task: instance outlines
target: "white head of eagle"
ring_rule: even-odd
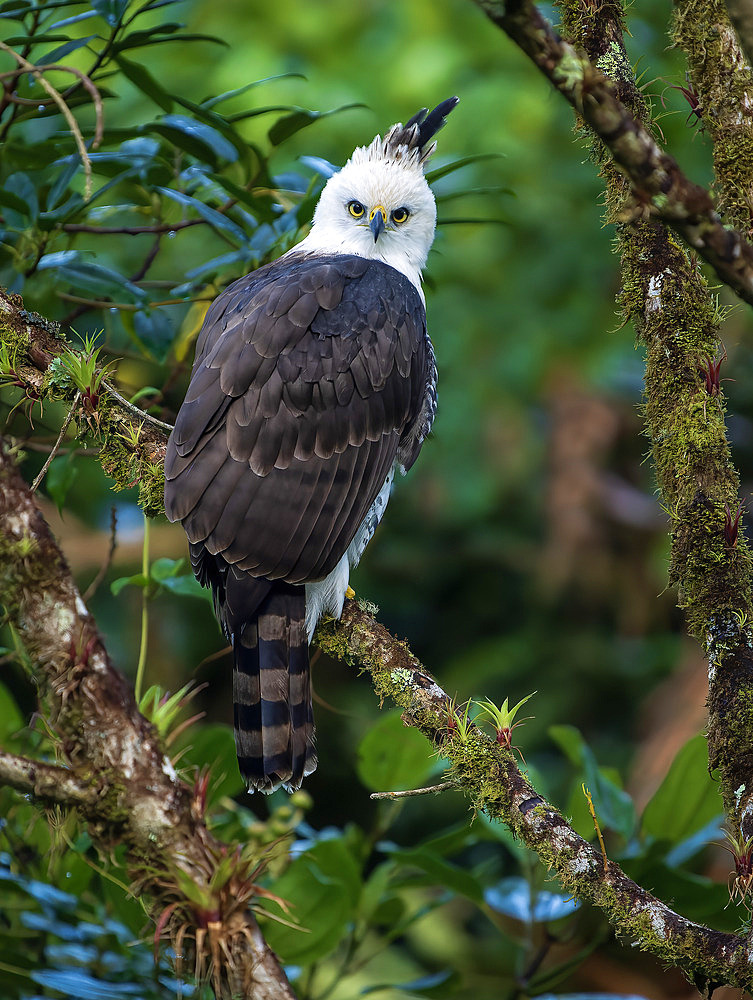
[[[442,103],[430,114],[423,108],[406,125],[396,124],[383,138],[378,134],[369,145],[357,148],[342,169],[331,177],[323,190],[315,212],[310,234],[295,247],[295,251],[352,253],[364,257],[383,261],[406,275],[421,293],[420,277],[433,241],[436,223],[436,206],[434,197],[424,175],[425,165],[437,146],[429,140],[446,123],[446,117],[459,101],[454,97]]]
[[[190,384],[168,443],[165,462],[165,510],[170,521],[181,521],[188,537],[192,567],[199,582],[212,590],[216,615],[233,649],[234,730],[239,767],[250,790],[296,789],[316,765],[308,644],[321,616],[341,617],[350,576],[385,512],[395,472],[411,468],[430,429],[436,409],[436,370],[420,280],[434,234],[437,208],[423,172],[434,147],[433,138],[458,100],[451,97],[429,114],[425,109],[356,152],[323,190],[309,235],[285,255],[229,285],[211,304],[198,337]]]

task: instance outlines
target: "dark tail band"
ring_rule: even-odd
[[[233,688],[234,704],[234,729],[239,768],[250,790],[258,789],[267,794],[282,786],[291,791],[299,788],[304,777],[315,769],[314,731],[307,638],[305,627],[305,592],[303,587],[275,582],[255,613],[233,636],[234,660]]]

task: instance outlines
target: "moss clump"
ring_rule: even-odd
[[[137,433],[133,438],[127,440],[123,433],[122,421],[116,418],[110,409],[106,408],[103,413],[98,413],[99,425],[95,430],[102,444],[100,459],[103,470],[108,477],[114,480],[114,490],[128,489],[138,485],[139,493],[139,504],[147,516],[154,517],[164,512],[164,469],[162,463],[151,461],[145,453],[146,449],[140,446]]]

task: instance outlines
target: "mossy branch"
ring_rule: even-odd
[[[688,66],[688,85],[696,103],[698,119],[712,141],[717,207],[726,222],[738,228],[750,238],[753,228],[751,189],[752,183],[751,169],[753,162],[753,120],[748,109],[753,105],[753,75],[741,47],[723,0],[676,0],[672,39],[675,45],[686,53]],[[741,27],[746,24],[744,5],[730,5],[740,16]]]
[[[225,915],[214,876],[223,861],[226,868],[229,850],[209,833],[204,818],[205,790],[191,789],[179,779],[154,727],[139,713],[130,685],[112,664],[94,622],[82,600],[65,561],[36,504],[35,498],[4,448],[0,450],[0,599],[35,665],[55,729],[63,735],[60,746],[70,770],[0,754],[0,781],[43,799],[76,804],[97,842],[121,841],[127,848],[132,874],[146,895],[155,923],[160,913],[180,901],[184,920],[192,904],[181,896],[179,876],[186,877],[211,904],[217,940],[223,938],[227,960],[214,969],[217,997],[262,1000],[293,1000],[294,996],[279,963],[262,938],[251,909],[229,899],[229,916]],[[201,914],[195,913],[194,938],[198,943]],[[56,776],[61,784],[57,799],[50,783]]]
[[[619,298],[625,320],[632,321],[647,350],[645,416],[664,505],[672,514],[672,554],[669,581],[675,585],[691,631],[709,655],[709,754],[711,767],[719,770],[722,796],[732,829],[740,829],[744,838],[753,835],[753,605],[750,550],[739,526],[739,478],[731,460],[724,418],[724,401],[718,374],[720,310],[694,260],[664,225],[636,210],[635,193],[643,194],[666,222],[696,246],[693,212],[701,209],[707,224],[719,228],[707,194],[684,179],[676,164],[659,149],[650,132],[650,114],[635,83],[622,41],[622,6],[615,0],[597,0],[584,15],[581,4],[562,1],[564,27],[578,48],[560,38],[530,3],[479,2],[491,19],[510,35],[563,93],[595,135],[594,158],[600,164],[607,195],[607,219],[616,225],[622,265],[622,288]],[[750,249],[738,232],[739,262],[750,258]],[[627,171],[632,189],[615,163]],[[741,265],[750,280],[748,263]],[[753,181],[748,163],[748,186]]]
[[[749,991],[753,985],[753,973],[747,940],[736,935],[718,932],[685,919],[626,876],[615,862],[605,863],[601,852],[577,835],[561,814],[538,794],[518,768],[512,753],[473,725],[466,740],[460,738],[456,729],[447,725],[453,702],[404,642],[395,639],[372,615],[367,605],[347,599],[341,620],[321,623],[313,640],[325,652],[369,673],[376,691],[402,708],[404,722],[419,729],[450,763],[450,778],[470,799],[474,808],[503,823],[555,873],[567,891],[602,908],[619,934],[631,936],[640,948],[683,970],[701,989],[727,983]]]
[[[60,358],[81,353],[60,337],[58,326],[39,315],[26,310],[20,297],[0,289],[0,344],[3,348],[0,380],[9,381],[24,391],[30,400],[60,399],[68,403],[79,426],[79,433],[100,445],[100,461],[106,474],[114,480],[116,490],[139,486],[139,503],[149,517],[163,511],[164,472],[163,465],[167,438],[164,424],[158,426],[109,386],[101,368],[95,372],[100,388],[95,405],[83,406],[77,398],[81,389],[71,380],[62,380],[54,374]]]
[[[674,159],[663,151],[650,133],[619,99],[615,85],[582,53],[561,38],[530,0],[474,0],[476,5],[522,49],[573,107],[609,150],[615,162],[630,180],[635,196],[636,215],[659,217],[713,267],[718,277],[746,301],[753,304],[753,249],[743,233],[723,225],[708,192],[685,176]]]

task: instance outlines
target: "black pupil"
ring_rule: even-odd
[[[353,201],[350,206],[353,213],[356,214],[362,214],[364,210],[363,206],[358,201]]]

